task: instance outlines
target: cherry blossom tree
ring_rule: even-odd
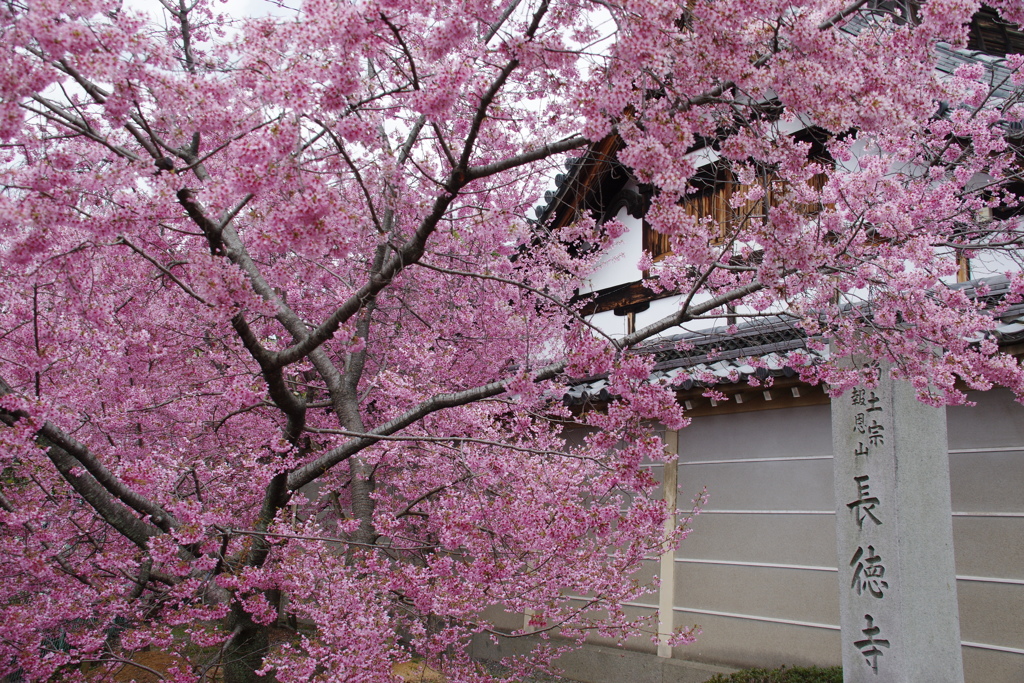
[[[960,290],[945,286],[963,253],[1016,252],[1022,231],[1014,219],[976,220],[984,208],[1016,208],[1019,158],[1007,130],[1024,115],[1017,99],[992,94],[1021,86],[1022,56],[1007,57],[1004,83],[971,65],[946,78],[934,70],[937,41],[963,46],[977,1],[937,0],[899,4],[844,0],[553,1],[309,0],[288,16],[234,20],[203,0],[160,0],[159,15],[138,14],[111,0],[6,0],[0,7],[0,567],[0,675],[20,671],[29,680],[96,678],[149,645],[178,653],[169,679],[205,681],[221,666],[226,681],[390,681],[393,662],[421,656],[456,681],[491,680],[464,653],[469,637],[495,631],[487,607],[533,613],[537,630],[557,630],[571,642],[593,632],[619,637],[643,631],[622,608],[644,589],[628,578],[662,542],[666,510],[644,462],[666,458],[651,423],[685,426],[672,386],[648,383],[653,359],[629,352],[650,337],[731,306],[786,313],[814,339],[829,338],[834,356],[857,352],[888,360],[934,402],[963,402],[962,389],[1002,384],[1024,393],[1022,369],[984,336],[992,314]],[[625,337],[609,340],[587,324],[578,292],[623,226],[585,216],[553,233],[526,219],[556,167],[611,134],[626,143],[618,158],[651,193],[647,222],[668,242],[670,255],[625,266],[649,273],[649,287],[682,295],[678,311]],[[768,216],[722,224],[684,208],[700,169],[689,149],[707,148],[743,187],[732,209],[774,193]],[[574,414],[559,402],[567,380],[604,374],[616,399],[607,409]],[[858,372],[821,364],[804,368],[806,378],[842,388],[860,379]],[[282,609],[302,620],[297,638],[268,650],[268,632]],[[990,1],[1010,22],[1024,21],[1015,0]],[[791,130],[802,127],[819,132],[821,155]],[[1012,297],[1024,294],[1024,279],[1012,274]]]

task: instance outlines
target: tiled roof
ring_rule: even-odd
[[[828,358],[828,351],[808,350],[806,334],[791,319],[777,317],[739,325],[732,333],[719,330],[678,334],[649,340],[634,352],[654,355],[655,363],[650,382],[672,382],[682,391],[704,386],[746,382],[753,375],[760,379],[797,376],[796,366],[822,362]],[[951,75],[963,64],[981,64],[985,70],[984,81],[995,87],[988,105],[997,106],[1002,100],[1021,96],[1021,89],[1012,83],[1005,59],[974,50],[955,48],[944,42],[936,45],[937,71]],[[566,161],[567,173],[556,176],[556,188],[545,194],[544,203],[535,209],[537,224],[545,225],[560,208],[564,196],[574,188],[582,169],[589,163],[618,164],[611,156],[595,158],[589,153]],[[1024,341],[1024,306],[1023,302],[1001,310],[992,329],[975,341],[990,337],[1005,345]],[[576,405],[592,401],[603,402],[611,399],[606,376],[575,380],[564,395],[566,404]],[[1009,281],[1003,277],[984,279],[989,291],[982,296],[974,292],[981,280],[952,286],[968,289],[970,295],[981,299],[993,310],[1002,303],[1009,290]],[[1007,28],[997,21],[1006,47],[1016,50],[1024,45],[1024,34],[1014,28]],[[842,29],[855,35],[881,16],[858,13]],[[1002,125],[1008,137],[1024,137],[1024,123],[1003,121]],[[981,27],[992,34],[992,17],[981,17],[988,23]],[[937,115],[948,116],[950,109],[943,103]]]
[[[1003,57],[994,56],[978,50],[955,48],[947,43],[938,43],[935,48],[937,59],[936,67],[939,72],[952,75],[960,66],[974,63],[983,65],[986,73],[982,80],[994,87],[992,97],[988,99],[989,106],[996,106],[1001,102],[1012,97],[1021,97],[1021,88],[1011,82],[1011,72]],[[595,161],[589,153],[578,157],[571,157],[565,162],[566,172],[555,176],[555,188],[546,192],[542,203],[534,208],[536,218],[532,222],[545,226],[559,207],[562,198],[570,188],[584,166]],[[856,35],[872,21],[877,21],[880,15],[858,13],[851,17],[843,27],[844,31]],[[1011,28],[1003,28],[1009,37],[1005,41],[1008,48],[1024,50],[1024,34]],[[1001,126],[1011,138],[1024,137],[1024,122],[1001,122]],[[984,11],[975,17],[975,23],[981,21],[987,25],[994,22]],[[937,116],[948,116],[950,110],[947,103],[941,103]],[[617,161],[605,158],[604,162],[615,165]],[[714,142],[707,138],[706,143]]]
[[[650,380],[655,383],[668,382],[683,391],[695,388],[743,383],[755,375],[759,380],[797,376],[797,367],[820,363],[830,358],[828,351],[807,348],[808,338],[792,319],[776,317],[738,325],[733,333],[717,331],[678,334],[649,340],[636,349],[635,353],[654,354],[656,362]],[[1004,346],[1024,341],[1024,303],[1009,305],[997,315],[992,329],[976,341],[992,337]],[[564,402],[569,405],[609,401],[614,397],[609,393],[607,377],[594,377],[573,382],[564,395]],[[1009,281],[1003,275],[955,285],[994,308],[1001,303],[1009,292]],[[980,297],[974,291],[984,281],[989,291]]]
[[[761,380],[771,377],[794,377],[797,373],[793,366],[822,362],[828,358],[828,351],[807,349],[807,336],[788,319],[776,318],[771,321],[741,324],[733,334],[718,331],[676,334],[650,340],[636,349],[635,353],[654,354],[656,362],[650,379],[651,383],[671,383],[681,391],[698,387],[747,382],[752,375]],[[575,382],[565,393],[564,402],[573,405],[596,401],[603,402],[614,398],[608,391],[608,377],[597,377]]]
[[[993,88],[991,95],[986,101],[987,107],[998,107],[1004,100],[1021,96],[1021,88],[1013,84],[1011,76],[1013,72],[1007,67],[1005,58],[974,49],[956,48],[947,43],[941,42],[935,45],[936,69],[941,73],[952,75],[959,67],[970,64],[980,64],[984,69],[985,73],[980,80]],[[1024,37],[1019,30],[997,21],[995,13],[982,11],[975,16],[972,29],[976,34],[983,26],[988,33],[995,23],[1000,26],[1005,37],[1001,42],[1001,46],[1017,51],[1024,50]],[[872,22],[878,21],[880,17],[891,16],[892,12],[857,13],[841,29],[855,36]],[[1004,122],[999,123],[1009,137],[1024,137],[1024,126],[1019,122]],[[942,102],[937,116],[946,117],[950,111],[949,104]]]

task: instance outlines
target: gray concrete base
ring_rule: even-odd
[[[556,662],[566,678],[583,683],[702,683],[716,674],[730,674],[738,669],[681,660],[661,658],[656,655],[588,644],[559,658]],[[478,636],[472,644],[472,657],[485,660],[499,660],[505,657],[529,653],[535,645],[544,641],[536,637],[500,638],[497,644],[488,637]]]

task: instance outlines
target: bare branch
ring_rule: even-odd
[[[207,306],[213,305],[206,301],[192,290],[188,285],[183,282],[168,269],[140,248],[135,245],[125,236],[120,236],[116,243],[124,244],[155,266],[165,275],[178,285],[184,292],[197,301]]]
[[[608,341],[614,343],[613,338],[587,320],[574,308],[561,300],[533,287],[529,286],[522,282],[494,275],[476,273],[441,267],[420,261],[417,266],[438,272],[471,278],[494,281],[510,285],[534,294],[551,302],[569,314],[575,321],[591,330]]]
[[[492,175],[558,154],[582,147],[590,142],[582,136],[574,136],[533,149],[512,157],[489,164],[467,168],[466,175],[467,180],[474,180]]]
[[[511,0],[504,10],[502,14],[489,28],[484,37],[483,41],[485,44],[490,42],[519,5],[522,0]]]
[[[341,544],[356,547],[364,547],[370,549],[385,550],[393,552],[398,551],[431,550],[441,547],[436,544],[405,547],[353,541],[344,538],[290,534],[245,530],[234,528],[216,528],[224,534],[245,535],[266,538],[275,538],[297,540],[306,540]],[[452,551],[447,551],[451,554],[459,554]]]
[[[349,167],[363,195],[373,223],[379,233],[384,233],[385,229],[378,217],[374,202],[369,189],[364,181],[358,168],[348,154],[342,141],[323,123],[319,120],[314,118],[313,121],[322,126],[323,129],[333,141],[339,153]]]
[[[394,25],[384,12],[380,12],[380,16],[382,20],[388,27],[399,44],[409,64],[411,79],[411,83],[414,90],[420,90],[419,81],[417,73],[415,61],[410,50],[405,41],[398,27]]]
[[[407,160],[424,124],[426,121],[426,115],[420,115],[410,131],[405,142],[401,148],[398,157],[398,163],[403,164]]]
[[[856,12],[864,6],[871,0],[856,0],[855,2],[828,18],[827,20],[818,25],[818,30],[826,30],[834,26]]]
[[[96,459],[86,447],[47,420],[38,432],[40,444],[65,480],[113,527],[140,547],[145,547],[149,538],[178,525],[177,520],[158,505],[142,496],[127,486]],[[8,424],[27,417],[23,412],[0,411],[0,416],[7,416],[3,421]],[[0,396],[14,393],[12,387],[0,377]],[[128,508],[150,518],[155,526],[145,522],[133,515]]]
[[[334,466],[379,441],[381,436],[389,436],[433,413],[449,408],[464,405],[503,394],[515,378],[511,377],[461,391],[434,395],[413,408],[361,436],[328,451],[309,463],[293,471],[288,477],[288,489],[296,490],[315,480]],[[619,349],[626,349],[657,334],[724,305],[760,290],[764,286],[756,281],[729,291],[700,304],[676,312],[621,339],[618,344]],[[532,376],[535,382],[539,382],[551,379],[561,374],[568,363],[564,360],[552,363],[542,368]]]
[[[192,49],[191,30],[191,23],[188,17],[188,13],[195,5],[187,8],[185,0],[179,0],[178,12],[171,12],[179,20],[181,31],[185,70],[194,75],[196,71],[195,60]]]

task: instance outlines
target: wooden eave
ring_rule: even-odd
[[[581,215],[587,211],[599,210],[605,197],[611,194],[611,189],[604,186],[611,184],[625,184],[625,179],[614,178],[614,170],[619,167],[616,154],[625,146],[618,134],[612,133],[590,147],[584,156],[576,161],[569,175],[565,179],[550,201],[542,220],[551,231],[555,232],[569,225]]]
[[[967,49],[977,50],[991,55],[1004,57],[1008,54],[1019,53],[1024,53],[1024,35],[1018,26],[1005,21],[1000,18],[997,11],[985,5],[972,17]]]

